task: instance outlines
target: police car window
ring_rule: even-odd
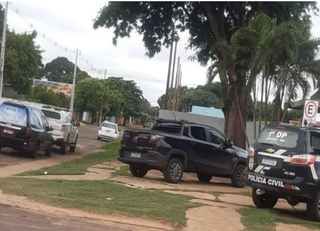
[[[278,145],[276,146],[287,148],[295,148],[297,145],[299,137],[298,133],[294,131],[284,129],[270,128],[265,128],[259,135],[257,139],[257,142],[262,144]]]
[[[320,134],[315,132],[311,132],[310,135],[310,141],[311,149],[313,149],[313,152],[317,152],[315,153],[320,154]]]

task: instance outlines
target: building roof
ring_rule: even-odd
[[[59,92],[63,92],[65,95],[70,97],[72,93],[72,84],[64,83],[59,82],[49,81],[45,79],[34,79],[33,84],[35,86],[43,86],[47,88],[48,89],[50,89],[57,93]]]
[[[191,113],[201,115],[213,117],[218,118],[224,118],[224,114],[222,110],[212,107],[204,107],[196,106],[192,106],[192,108]]]

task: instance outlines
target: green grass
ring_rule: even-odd
[[[87,211],[105,214],[120,214],[145,218],[149,218],[166,221],[178,226],[182,226],[186,225],[186,209],[198,206],[196,203],[188,202],[193,197],[165,193],[160,190],[146,190],[130,188],[120,184],[108,181],[75,181],[53,180],[26,179],[16,178],[5,178],[0,180],[0,188],[4,193],[24,196],[33,200],[46,203],[57,207],[81,209]],[[107,200],[107,198],[112,198],[112,200]]]
[[[34,171],[30,171],[19,174],[19,176],[38,175],[43,175],[46,170],[48,175],[84,175],[88,167],[115,159],[118,155],[118,151],[120,143],[120,140],[117,140],[112,142],[104,144],[101,148],[106,150],[101,152],[86,155],[82,158],[67,162],[64,162],[60,164],[55,166],[42,168]]]
[[[253,231],[257,230],[262,231],[274,231],[277,223],[295,224],[307,227],[308,228],[320,230],[320,223],[305,220],[299,219],[288,218],[283,216],[283,211],[279,212],[278,210],[273,209],[267,210],[269,209],[246,208],[242,208],[237,211],[242,215],[241,222],[245,227],[247,231]]]

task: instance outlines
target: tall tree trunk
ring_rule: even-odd
[[[237,104],[236,95],[232,93],[232,99],[229,100],[229,103],[225,104],[224,112],[225,114],[225,132],[227,137],[233,141],[235,145],[241,148],[246,149],[246,135],[244,135],[245,132],[242,127],[243,126],[245,130],[246,124],[246,106],[240,106],[243,105],[247,105],[247,98],[248,94],[247,89],[245,83],[242,83],[237,85],[237,89],[239,105]],[[240,109],[240,113],[239,115],[239,111]]]
[[[256,83],[254,83],[253,86],[253,99],[254,97],[253,102],[253,129],[254,139],[256,139],[256,101],[257,103],[256,96]]]
[[[264,88],[264,75],[262,75],[262,79],[261,90],[260,105],[259,106],[259,132],[261,131],[261,127],[262,113],[263,96]]]

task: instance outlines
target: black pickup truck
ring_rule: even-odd
[[[184,121],[178,121],[158,119],[153,127],[149,130],[125,130],[123,133],[120,147],[118,161],[129,164],[131,174],[136,177],[144,177],[150,169],[156,169],[163,172],[165,180],[170,183],[178,183],[181,179],[184,172],[189,172],[196,173],[200,182],[209,182],[213,176],[231,178],[232,185],[236,187],[244,187],[242,180],[242,172],[246,166],[247,151],[234,146],[230,140],[226,139],[220,131],[212,127]]]

